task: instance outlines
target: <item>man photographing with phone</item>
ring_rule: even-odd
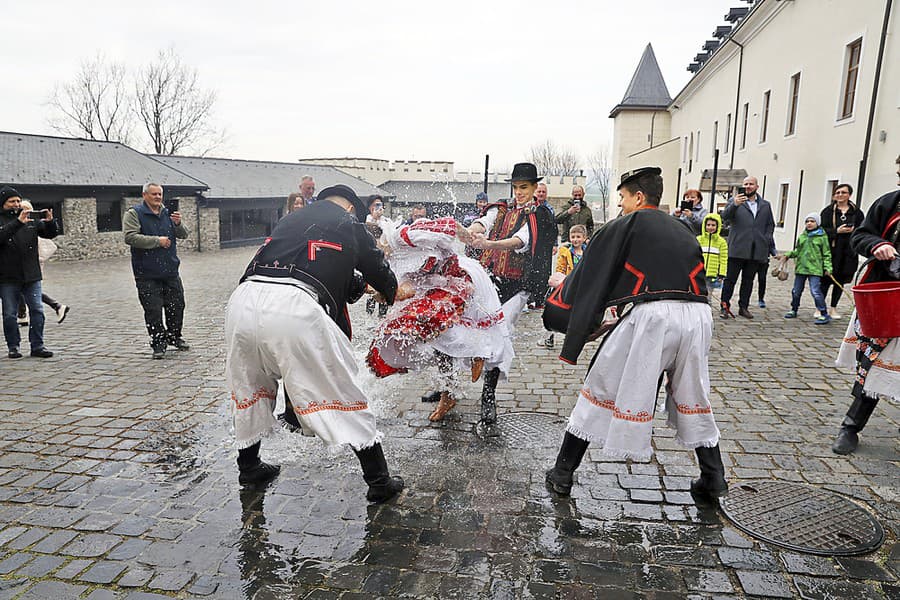
[[[594,223],[591,209],[584,200],[585,192],[584,188],[580,185],[575,185],[572,189],[571,196],[573,197],[569,200],[567,209],[561,211],[556,217],[556,222],[560,227],[560,235],[562,240],[568,240],[569,232],[574,225],[582,225],[586,227],[588,239],[592,235],[594,227]]]
[[[23,357],[19,349],[21,338],[17,322],[17,316],[20,298],[24,298],[29,310],[29,331],[30,353],[31,357],[46,358],[52,357],[53,353],[44,346],[43,335],[44,318],[41,285],[42,275],[38,251],[38,236],[49,239],[58,236],[58,229],[51,210],[28,211],[22,209],[20,193],[10,187],[1,187],[0,194],[2,209],[0,216],[0,298],[2,302],[3,329],[10,360]]]
[[[731,227],[728,239],[729,252],[727,272],[721,295],[721,318],[726,319],[733,316],[730,306],[738,276],[741,276],[738,304],[739,308],[738,315],[748,319],[754,319],[748,309],[754,279],[759,271],[766,263],[770,248],[774,245],[773,237],[775,222],[770,203],[757,194],[758,182],[756,177],[748,176],[736,190],[734,197],[730,198],[722,214],[723,220],[729,223]]]

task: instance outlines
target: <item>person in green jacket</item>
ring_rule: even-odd
[[[815,324],[827,324],[832,320],[828,312],[821,286],[821,280],[823,276],[829,276],[832,268],[831,256],[828,237],[820,225],[820,215],[816,213],[811,213],[805,217],[805,231],[801,233],[794,250],[787,253],[784,257],[796,259],[795,277],[792,292],[791,310],[784,315],[785,319],[796,318],[798,313],[802,293],[808,279],[811,294],[814,300],[816,308],[821,314],[815,318]]]
[[[715,213],[709,213],[703,220],[703,228],[704,232],[696,237],[701,246],[706,272],[707,283],[709,288],[720,288],[727,272],[728,256],[728,245],[726,239],[719,234],[721,230],[721,216]]]

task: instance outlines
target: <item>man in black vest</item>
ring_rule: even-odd
[[[259,459],[260,440],[272,430],[278,379],[283,381],[286,394],[285,422],[317,436],[330,446],[349,444],[359,458],[368,489],[367,499],[374,502],[388,501],[403,489],[403,479],[389,475],[373,413],[368,409],[368,396],[354,381],[358,368],[350,341],[352,333],[346,305],[360,299],[368,282],[378,293],[382,302],[393,304],[398,282],[364,223],[369,210],[352,189],[342,184],[321,190],[318,202],[283,217],[249,264],[239,285],[229,299],[225,322],[226,354],[226,383],[233,404],[232,411],[238,458],[240,485],[259,485],[277,476],[280,468]]]
[[[185,306],[183,286],[179,274],[180,260],[177,255],[176,239],[187,239],[188,231],[182,223],[181,213],[177,211],[170,213],[163,203],[163,187],[155,183],[149,183],[143,186],[143,202],[127,210],[123,218],[123,230],[125,243],[131,246],[132,266],[139,298],[144,311],[145,322],[150,336],[154,359],[163,359],[168,344],[180,350],[188,350],[189,346],[182,337],[183,314]],[[165,325],[162,321],[165,313]]]

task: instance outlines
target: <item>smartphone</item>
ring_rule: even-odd
[[[46,218],[47,212],[46,210],[39,210],[35,211],[28,211],[28,218],[36,220],[41,220]]]
[[[680,203],[680,210],[688,210],[693,211],[694,207],[694,205],[693,201],[689,200],[682,200]]]
[[[741,186],[739,187],[737,187],[737,195],[746,195],[746,191],[745,187]]]

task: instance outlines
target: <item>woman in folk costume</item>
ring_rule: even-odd
[[[330,446],[349,444],[358,457],[368,489],[367,500],[384,503],[404,489],[403,479],[390,476],[380,441],[382,436],[368,407],[367,394],[353,382],[358,368],[350,341],[351,331],[346,305],[361,298],[367,282],[392,304],[398,282],[363,223],[368,210],[351,188],[340,184],[321,191],[318,201],[281,219],[249,264],[239,284],[228,301],[225,320],[226,358],[226,385],[230,392],[240,485],[260,485],[277,476],[280,467],[262,462],[259,457],[260,442],[277,424],[273,414],[278,379],[284,380],[287,421],[319,437]]]
[[[851,394],[854,399],[843,421],[838,435],[832,447],[833,452],[844,455],[854,452],[859,444],[858,434],[866,425],[878,401],[880,394],[895,401],[900,400],[900,338],[872,338],[864,336],[860,331],[859,321],[854,311],[839,351],[837,366],[855,368],[856,377]],[[860,279],[860,283],[900,280],[900,191],[896,190],[879,198],[868,211],[862,225],[853,232],[850,246],[859,254],[872,260],[865,273]],[[900,156],[896,162],[900,166]]]
[[[431,220],[419,219],[410,225],[386,226],[382,239],[388,249],[388,259],[400,282],[395,305],[377,330],[367,358],[368,365],[379,378],[433,364],[438,366],[445,389],[440,394],[439,404],[429,418],[433,421],[440,421],[456,404],[453,394],[459,366],[471,367],[472,381],[476,381],[485,365],[489,371],[496,369],[504,378],[508,373],[514,354],[507,326],[496,291],[490,278],[477,261],[458,253],[457,234],[462,228],[452,217]],[[497,416],[486,415],[482,427],[491,427]]]
[[[606,309],[618,305],[620,317],[594,357],[572,414],[554,467],[546,473],[547,484],[558,494],[569,495],[573,482],[573,475],[590,443],[596,443],[609,455],[646,460],[652,453],[651,438],[658,385],[663,372],[667,375],[666,404],[669,425],[675,428],[677,442],[696,451],[702,475],[690,487],[696,495],[716,497],[728,492],[718,445],[719,434],[709,400],[708,354],[712,336],[712,318],[707,296],[702,251],[689,229],[657,208],[662,192],[661,169],[648,167],[624,174],[618,189],[623,215],[596,231],[576,269],[548,299],[544,315],[545,327],[566,333],[560,359],[574,365],[585,344],[605,331],[601,320]],[[562,309],[563,321],[552,320],[553,308]],[[627,312],[620,308],[631,304]]]

